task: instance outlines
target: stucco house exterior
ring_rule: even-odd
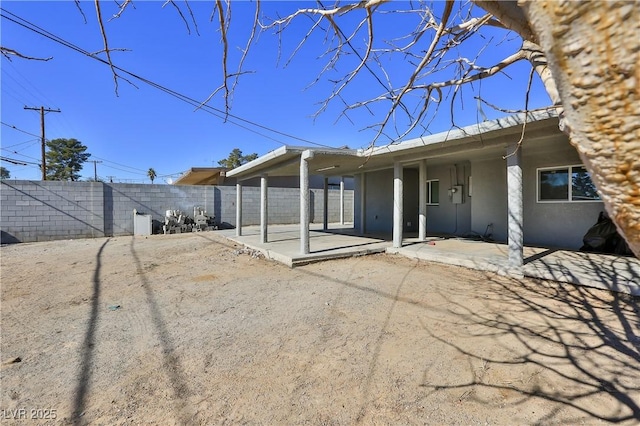
[[[430,235],[476,236],[508,243],[508,266],[517,275],[523,264],[523,245],[527,245],[578,250],[582,244],[582,236],[593,225],[604,208],[576,151],[558,127],[558,118],[553,109],[526,114],[520,114],[385,146],[359,150],[341,149],[319,149],[303,147],[282,147],[227,173],[238,180],[238,211],[242,209],[241,193],[243,180],[260,177],[266,205],[268,181],[271,176],[297,176],[300,180],[300,227],[301,253],[308,252],[308,191],[310,175],[321,175],[326,179],[347,176],[354,178],[355,199],[354,228],[363,235],[386,235],[393,239],[393,247],[401,247],[405,238],[410,235],[423,239]],[[242,231],[241,213],[236,219],[239,235]]]
[[[366,172],[357,181],[356,190],[361,202],[356,204],[356,227],[367,231],[392,234],[393,228],[394,163],[400,163],[403,187],[403,232],[418,232],[420,224],[420,191],[425,192],[426,234],[469,236],[485,236],[501,242],[508,242],[509,198],[519,188],[509,188],[508,171],[511,163],[519,164],[521,175],[523,244],[557,248],[580,249],[584,233],[593,225],[604,208],[576,151],[569,143],[568,139],[558,128],[558,119],[552,113],[532,115],[533,121],[527,123],[525,136],[520,147],[516,145],[521,136],[523,116],[516,116],[433,136],[375,149],[372,154],[389,158],[389,167]],[[425,167],[424,178],[420,178],[421,167]]]

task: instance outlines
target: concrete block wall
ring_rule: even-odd
[[[328,219],[330,223],[336,223],[340,221],[340,190],[328,190]],[[350,190],[344,190],[344,219],[346,223],[354,223],[354,192]],[[314,209],[312,222],[318,223],[322,223],[323,217],[323,198],[324,200],[323,190],[312,190],[314,194]]]
[[[194,206],[200,206],[226,227],[235,227],[236,186],[183,186],[136,184],[110,184],[98,182],[70,182],[3,180],[0,187],[0,227],[2,243],[45,241],[49,240],[126,235],[133,234],[133,209],[142,214],[150,214],[154,220],[163,223],[166,210],[181,210],[191,217]],[[299,222],[299,188],[269,188],[269,224],[290,224]],[[243,225],[256,225],[260,223],[260,188],[243,187]],[[312,190],[313,210],[312,221],[323,222],[323,190]],[[329,221],[339,222],[339,190],[329,190]],[[345,220],[350,223],[353,219],[353,191],[345,189]]]
[[[90,182],[55,182],[3,180],[0,192],[0,239],[1,243],[44,241],[62,239],[104,237],[103,184]]]
[[[235,227],[236,223],[236,186],[218,186],[214,188],[215,200],[215,206],[213,213],[220,224],[224,227]],[[246,210],[253,207],[243,203],[243,209]],[[243,188],[243,200],[246,193],[248,188]],[[259,212],[259,194],[257,200],[258,205],[257,210]],[[259,222],[259,213],[258,214],[258,224]]]
[[[292,224],[299,223],[300,217],[300,211],[299,188],[268,188],[268,224]],[[243,225],[258,225],[260,221],[260,188],[243,186]],[[235,227],[235,213],[236,195],[235,188],[225,187],[220,187],[223,208],[222,217]],[[322,189],[311,189],[311,215],[310,219],[312,223],[323,223],[324,193]],[[340,190],[328,190],[329,202],[328,210],[329,222],[340,222]],[[354,190],[345,190],[345,198],[344,205],[346,222],[353,222]]]
[[[211,186],[183,186],[161,185],[125,184],[104,184],[105,231],[106,235],[131,235],[133,231],[133,210],[135,209],[142,214],[151,214],[153,219],[163,223],[166,210],[180,210],[189,216],[193,217],[193,208],[196,206],[204,208],[210,215],[214,214],[215,206],[215,188]]]
[[[284,188],[280,191],[276,192],[270,189],[269,190],[268,220],[270,224],[288,224],[299,223],[300,219],[300,189],[296,188]],[[313,217],[311,217],[311,221],[313,222]]]

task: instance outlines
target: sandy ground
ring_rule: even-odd
[[[611,422],[635,424],[640,418],[640,312],[638,298],[532,280],[515,280],[480,272],[381,255],[330,261],[292,269],[251,255],[213,232],[195,234],[65,241],[1,247],[1,418],[3,424],[387,424],[601,424]]]

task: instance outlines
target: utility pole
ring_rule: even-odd
[[[27,110],[33,110],[40,111],[41,119],[41,154],[42,162],[41,166],[42,174],[42,180],[46,180],[46,170],[45,147],[45,122],[44,118],[45,112],[56,112],[61,113],[60,109],[53,110],[55,109],[44,108],[44,106],[39,107],[29,107],[25,106],[24,109]]]
[[[97,165],[98,163],[102,163],[102,161],[94,160],[89,160],[89,162],[93,162],[94,164],[94,181],[97,182]]]

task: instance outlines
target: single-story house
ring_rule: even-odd
[[[226,176],[236,178],[238,191],[237,210],[242,211],[241,189],[245,179],[261,179],[266,207],[267,187],[272,176],[290,176],[300,180],[301,253],[308,253],[309,218],[309,176],[320,175],[326,183],[330,177],[353,176],[355,193],[354,228],[363,234],[386,234],[392,237],[394,247],[402,247],[404,236],[417,234],[420,240],[432,235],[478,236],[509,244],[509,266],[517,275],[523,264],[523,248],[525,244],[552,248],[579,249],[585,232],[594,224],[604,207],[575,149],[558,127],[558,118],[554,109],[532,113],[515,115],[398,143],[366,149],[323,149],[284,146],[228,172]],[[242,232],[241,213],[237,218],[238,235]]]

